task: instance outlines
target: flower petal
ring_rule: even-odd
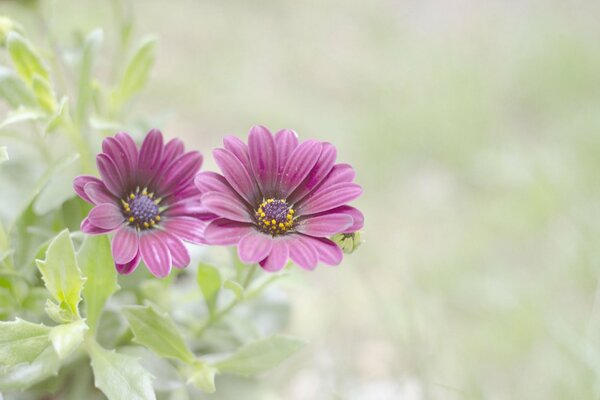
[[[361,229],[364,225],[364,215],[357,209],[348,205],[344,205],[327,211],[326,213],[334,213],[338,214],[341,213],[349,215],[353,218],[353,224],[341,233],[350,233],[355,232]]]
[[[295,131],[287,129],[283,129],[276,133],[274,139],[278,154],[278,174],[281,175],[286,162],[288,158],[296,147],[298,146],[298,136]]]
[[[151,231],[140,235],[140,251],[143,260],[151,273],[157,277],[162,278],[167,276],[171,270],[172,262],[171,254],[166,243],[159,238],[161,237],[154,232]]]
[[[253,219],[246,205],[233,195],[220,192],[211,192],[203,195],[201,199],[202,206],[205,207],[208,212],[212,212],[220,217],[226,218],[235,221],[252,223]]]
[[[179,139],[176,138],[169,141],[164,147],[161,165],[161,167],[165,167],[169,166],[172,162],[184,153],[185,149],[183,142]]]
[[[321,237],[326,237],[343,232],[353,224],[353,219],[350,215],[344,214],[325,214],[318,216],[310,216],[298,223],[296,227],[296,231],[312,236]]]
[[[139,250],[139,234],[135,229],[129,226],[123,225],[117,231],[112,241],[111,248],[114,261],[118,264],[126,264],[132,260],[137,254]]]
[[[159,130],[153,129],[148,133],[143,142],[140,149],[138,163],[138,176],[140,185],[145,186],[151,181],[160,169],[163,151],[163,138],[162,134]]]
[[[174,235],[167,231],[160,231],[161,239],[165,241],[168,247],[171,254],[173,266],[177,268],[184,268],[188,266],[191,260],[190,255],[182,240]]]
[[[254,264],[264,259],[271,253],[273,238],[269,235],[256,231],[252,231],[242,237],[238,244],[238,255],[241,261],[247,264]]]
[[[117,200],[108,190],[105,185],[101,182],[92,181],[87,183],[84,187],[84,191],[95,206],[104,203],[109,203],[114,204]]]
[[[233,154],[238,158],[248,173],[249,176],[253,176],[250,161],[248,145],[238,138],[230,135],[224,137],[223,141],[225,149],[229,150]]]
[[[94,205],[94,203],[85,192],[84,188],[87,183],[93,182],[97,182],[102,183],[102,181],[96,177],[83,175],[76,177],[73,181],[73,188],[76,193],[84,200]]]
[[[332,241],[328,239],[322,238],[317,238],[309,236],[304,236],[305,240],[310,244],[315,247],[319,256],[319,260],[324,263],[330,265],[338,265],[342,261],[343,257],[343,253],[341,249],[337,244]]]
[[[275,272],[281,270],[287,263],[289,255],[289,250],[286,238],[277,238],[273,240],[271,252],[268,257],[261,261],[260,264],[263,269],[270,272]]]
[[[225,178],[225,177],[217,173],[210,171],[205,171],[196,175],[194,181],[195,185],[201,193],[218,192],[230,194],[234,194],[241,199],[235,190],[231,186]]]
[[[304,180],[289,197],[289,201],[293,203],[298,199],[302,198],[319,186],[319,185],[331,171],[335,163],[337,152],[335,147],[329,143],[321,143],[321,152],[317,161]]]
[[[237,244],[242,237],[254,230],[253,225],[230,220],[222,218],[213,221],[208,224],[204,232],[204,236],[206,243],[216,245],[230,245]]]
[[[166,196],[170,194],[175,190],[184,187],[189,184],[197,173],[201,166],[203,158],[199,152],[194,151],[185,153],[177,158],[169,165],[167,170],[162,177],[158,185],[159,191],[161,196]]]
[[[137,172],[138,160],[138,152],[137,147],[134,141],[130,135],[124,132],[120,132],[115,135],[115,139],[121,143],[122,148],[126,151],[127,155],[127,159],[130,164],[129,168],[134,178]]]
[[[120,226],[124,222],[125,218],[118,207],[113,204],[106,203],[95,206],[90,212],[88,216],[89,222],[99,228],[113,230]]]
[[[249,133],[248,143],[251,167],[258,184],[264,196],[271,196],[277,179],[278,161],[278,156],[274,138],[267,128],[260,126],[254,126]]]
[[[122,264],[115,263],[115,267],[118,273],[123,274],[129,274],[133,272],[137,267],[139,264],[141,260],[141,253],[138,251],[132,260],[126,263]]]
[[[361,195],[363,189],[358,185],[353,183],[343,182],[328,186],[324,186],[304,198],[300,204],[296,207],[298,216],[318,213],[324,211],[326,211],[345,204],[355,199]]]
[[[288,240],[289,254],[292,261],[303,269],[309,270],[313,270],[317,265],[319,257],[317,250],[305,236],[301,235],[292,234]]]
[[[186,241],[197,244],[205,244],[204,233],[207,223],[207,222],[199,219],[187,216],[175,216],[166,218],[164,222],[161,222],[166,230],[178,237]]]
[[[120,172],[112,159],[107,154],[101,153],[96,156],[97,167],[102,179],[102,180],[111,193],[113,193],[117,198],[121,198],[127,190],[126,186]]]
[[[82,222],[80,226],[80,230],[86,234],[95,235],[108,233],[114,230],[112,229],[106,229],[100,228],[90,223],[89,219],[86,216]]]
[[[129,159],[129,154],[127,150],[120,141],[113,137],[106,137],[102,143],[102,151],[111,158],[120,174],[123,182],[126,186],[122,189],[129,189],[135,182],[135,166],[132,160]]]
[[[300,184],[307,176],[318,160],[322,149],[321,143],[313,140],[308,140],[297,146],[287,160],[282,174],[280,178],[280,197],[287,198]]]
[[[228,150],[224,149],[215,149],[212,153],[217,164],[230,185],[245,199],[251,204],[255,204],[259,197],[258,191],[253,180],[239,159],[232,153]]]

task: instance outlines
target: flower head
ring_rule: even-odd
[[[267,271],[277,271],[284,267],[289,258],[304,269],[314,269],[319,261],[332,265],[340,263],[343,256],[341,248],[328,238],[334,234],[355,232],[362,227],[364,218],[360,211],[346,204],[360,196],[362,188],[353,182],[355,174],[351,166],[346,164],[335,164],[336,150],[332,144],[309,140],[299,143],[297,136],[292,130],[282,130],[273,136],[265,127],[257,126],[250,131],[248,145],[239,139],[229,136],[224,139],[224,148],[214,150],[213,155],[223,175],[211,172],[202,172],[194,179],[202,194],[203,207],[219,217],[206,225],[205,238],[208,244],[229,245],[237,244],[239,257],[244,263],[259,263]]]
[[[183,268],[189,264],[190,256],[182,240],[194,243],[204,243],[203,232],[210,215],[204,212],[200,204],[201,193],[192,182],[202,163],[202,155],[197,152],[185,152],[183,143],[175,138],[164,145],[161,131],[153,130],[148,133],[139,150],[131,137],[123,132],[103,140],[101,153],[95,158],[101,179],[90,176],[79,176],[73,181],[74,189],[80,197],[95,206],[81,224],[81,231],[90,234],[100,234],[115,232],[111,246],[112,253],[118,273],[130,274],[142,260],[156,277],[168,276],[172,266]]]

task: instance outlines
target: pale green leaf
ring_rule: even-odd
[[[5,67],[0,66],[0,97],[4,98],[9,105],[13,108],[17,108],[23,105],[28,106],[35,106],[36,101],[31,91],[13,71]]]
[[[221,277],[218,269],[210,264],[200,263],[198,267],[197,277],[197,281],[204,298],[205,302],[210,313],[213,314],[215,310],[218,294],[221,287]]]
[[[80,316],[77,307],[81,299],[80,295],[85,281],[82,277],[78,266],[72,241],[68,230],[62,230],[52,241],[48,247],[45,260],[36,260],[37,266],[41,273],[46,286],[54,299],[60,304],[65,304],[74,316]]]
[[[128,306],[123,308],[123,313],[129,323],[130,327],[134,334],[134,341],[147,347],[160,356],[178,359],[187,363],[193,363],[195,359],[194,355],[189,349],[175,324],[167,313],[161,313],[153,306]]]
[[[57,304],[51,300],[46,298],[45,305],[44,309],[47,315],[54,321],[60,324],[72,322],[76,318],[71,311],[65,303]],[[45,296],[47,296],[47,291],[45,291]]]
[[[0,164],[3,162],[8,161],[9,159],[8,151],[6,146],[0,146]]]
[[[48,122],[45,129],[45,133],[47,134],[55,132],[59,127],[63,125],[67,125],[72,123],[70,116],[69,109],[69,104],[68,99],[65,95],[61,100],[55,113],[51,117]]]
[[[305,345],[307,343],[301,339],[280,335],[275,335],[270,337],[251,342],[243,346],[230,356],[214,365],[221,372],[226,372],[246,376],[257,374],[264,372],[279,365],[282,361],[289,357]]]
[[[8,113],[4,119],[0,123],[0,128],[4,128],[11,125],[30,121],[34,121],[44,117],[44,113],[38,110],[23,107],[19,107],[19,108]]]
[[[67,324],[57,325],[51,329],[49,337],[55,351],[61,360],[67,357],[80,346],[84,339],[84,334],[88,327],[84,320],[78,320]]]
[[[148,79],[150,71],[155,61],[156,43],[156,39],[149,38],[144,40],[136,50],[132,58],[128,63],[121,81],[114,94],[117,108],[121,104],[125,102],[132,96],[141,90]]]
[[[88,107],[92,98],[93,91],[92,88],[92,69],[95,57],[100,47],[103,40],[103,31],[100,29],[96,29],[87,36],[85,41],[82,53],[79,75],[79,88],[77,100],[76,115],[75,113],[76,121],[81,124],[87,115]]]
[[[54,173],[47,178],[49,178],[35,199],[33,205],[33,211],[38,215],[44,215],[53,210],[59,207],[66,201],[75,196],[72,186],[72,179],[80,170],[80,165],[76,162],[80,157],[79,153],[67,157],[62,161],[52,166]]]
[[[109,400],[153,400],[156,398],[152,387],[152,377],[149,372],[144,369],[135,358],[104,349],[99,345],[91,340],[89,348],[89,354],[91,359],[91,363],[95,379],[95,386],[103,392]]]
[[[83,274],[86,278],[88,282],[93,282],[93,284],[86,284],[83,289],[84,307],[88,325],[92,331],[95,331],[100,316],[107,300],[119,287],[117,283],[117,275],[112,258],[109,240],[106,235],[100,235],[96,236],[87,236],[82,246],[77,255],[77,258]]]
[[[15,69],[20,77],[31,87],[33,83],[33,79],[34,75],[38,75],[46,80],[49,80],[49,73],[42,60],[39,56],[31,43],[26,39],[14,31],[8,34],[7,43],[8,50]]]
[[[0,373],[0,391],[24,390],[56,374],[60,366],[60,361],[58,357],[51,346],[48,346],[31,364],[25,363],[19,364],[5,370]]]
[[[244,289],[238,282],[231,280],[226,280],[224,283],[224,288],[231,290],[234,294],[238,300],[242,300],[244,297]]]
[[[49,81],[35,74],[33,80],[32,87],[38,103],[42,109],[51,114],[54,113],[57,107],[56,101],[56,97],[53,89]]]
[[[0,364],[13,365],[20,363],[33,361],[49,344],[48,336],[51,328],[43,325],[31,323],[17,318],[15,321],[0,321]]]
[[[215,375],[219,372],[217,368],[205,364],[201,364],[192,374],[186,382],[193,385],[199,389],[207,393],[213,393],[216,391],[215,382]]]

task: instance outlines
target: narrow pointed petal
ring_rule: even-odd
[[[362,193],[362,189],[359,185],[352,183],[345,183],[344,182],[325,187],[324,187],[309,195],[297,206],[297,216],[313,214],[329,210],[347,203],[359,197]]]
[[[113,238],[111,246],[113,258],[116,264],[126,264],[132,260],[139,253],[139,234],[134,228],[124,225],[122,225],[116,232],[115,236]]]
[[[114,137],[108,137],[103,140],[102,147],[103,152],[111,158],[120,174],[122,177],[122,182],[126,185],[123,189],[129,188],[135,181],[135,165],[133,165],[133,160],[129,160],[129,153],[122,143]]]
[[[101,182],[92,181],[87,183],[84,187],[84,191],[93,204],[97,205],[105,203],[110,203],[114,204],[117,200],[108,190],[105,185]]]
[[[220,218],[209,223],[204,233],[206,243],[216,245],[230,245],[237,244],[242,237],[254,230],[253,225],[229,220],[228,219]]]
[[[318,187],[319,185],[333,169],[337,154],[335,147],[329,143],[321,143],[321,152],[318,160],[313,167],[304,180],[289,197],[289,201],[293,203],[298,199],[302,198]]]
[[[158,231],[161,238],[167,245],[171,254],[173,266],[177,268],[184,268],[188,266],[191,260],[190,255],[188,251],[183,242],[179,238],[167,231]]]
[[[202,196],[201,202],[203,207],[205,207],[207,211],[228,219],[235,221],[252,223],[254,221],[246,205],[239,200],[239,199],[232,195],[220,192],[210,192]]]
[[[309,140],[302,143],[297,147],[295,149],[289,157],[285,165],[280,181],[281,198],[287,198],[296,189],[307,176],[318,160],[322,149],[321,143],[313,140]]]
[[[190,183],[200,168],[203,160],[201,155],[199,152],[193,151],[181,155],[170,164],[167,171],[163,175],[162,179],[158,185],[161,196],[166,196],[170,194],[175,190],[184,187]]]
[[[124,132],[120,132],[115,135],[116,140],[120,142],[123,148],[126,152],[128,161],[130,165],[129,167],[132,174],[135,178],[138,162],[138,152],[137,147],[131,136]]]
[[[132,260],[126,263],[122,264],[115,263],[115,267],[118,273],[121,274],[129,274],[133,272],[137,267],[139,264],[141,260],[141,253],[138,251]]]
[[[169,141],[164,147],[161,167],[164,168],[168,167],[172,162],[183,154],[185,149],[183,142],[179,139],[176,138]]]
[[[96,160],[98,170],[104,183],[111,193],[120,199],[126,191],[126,186],[120,172],[112,159],[107,155],[103,153],[97,155]]]
[[[343,253],[341,249],[337,244],[332,241],[328,239],[322,238],[317,238],[309,236],[304,236],[304,239],[316,248],[320,261],[326,264],[334,266],[339,264],[343,258]]]
[[[173,217],[169,217],[165,220],[163,225],[166,230],[184,240],[196,244],[202,244],[206,243],[204,239],[204,233],[207,223],[208,222],[188,216],[175,216]]]
[[[248,145],[246,144],[240,139],[234,136],[229,135],[224,137],[223,141],[225,149],[229,150],[233,154],[238,158],[250,176],[253,176],[250,160]]]
[[[140,251],[144,262],[152,274],[159,278],[162,278],[167,276],[171,270],[172,262],[171,254],[167,245],[164,241],[160,240],[160,237],[153,232],[149,232],[147,233],[143,233],[140,238]]]
[[[275,185],[277,177],[278,161],[278,156],[273,136],[264,126],[256,126],[251,129],[248,140],[249,153],[252,170],[263,195],[271,195]]]
[[[90,212],[88,218],[90,223],[99,228],[113,230],[120,226],[125,220],[125,219],[119,208],[113,204],[105,203],[106,204],[101,204],[93,208]]]
[[[247,264],[255,264],[267,257],[271,253],[273,238],[270,236],[257,231],[252,231],[241,238],[238,244],[238,255],[241,261]]]
[[[147,186],[150,181],[152,180],[159,170],[162,161],[163,149],[163,137],[161,132],[155,129],[153,129],[148,133],[143,142],[140,149],[138,163],[138,174],[140,186]]]
[[[289,157],[297,146],[299,142],[298,137],[295,131],[287,129],[284,129],[277,132],[274,139],[278,154],[278,175],[281,175],[286,162]]]
[[[344,214],[326,214],[324,215],[308,217],[297,224],[296,231],[312,236],[319,237],[326,237],[343,232],[353,224],[353,219],[350,215]]]
[[[271,272],[275,272],[281,270],[287,263],[289,256],[289,250],[287,240],[282,238],[277,239],[273,240],[271,252],[270,252],[269,256],[260,262],[261,267],[265,270]]]
[[[255,204],[259,197],[259,194],[253,180],[244,167],[239,159],[228,150],[224,149],[214,149],[213,155],[217,164],[230,185],[245,199],[251,204]]]
[[[302,268],[308,270],[312,270],[316,268],[319,258],[317,250],[305,236],[293,234],[288,241],[290,259],[296,264]]]
[[[94,235],[104,234],[113,231],[113,229],[106,229],[100,228],[90,223],[89,218],[85,217],[80,226],[80,230],[83,232],[87,234]]]
[[[87,194],[84,189],[86,184],[93,182],[102,183],[102,181],[96,177],[83,175],[84,176],[79,176],[74,179],[73,184],[73,188],[76,193],[84,200],[89,203],[94,204]]]

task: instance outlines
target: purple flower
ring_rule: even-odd
[[[273,136],[265,127],[257,126],[251,129],[247,145],[238,138],[229,136],[224,139],[224,148],[214,150],[213,155],[223,175],[211,172],[203,172],[196,177],[195,182],[201,192],[203,207],[219,217],[208,224],[205,230],[205,239],[209,244],[226,245],[237,244],[239,257],[245,263],[259,263],[267,271],[277,271],[284,267],[289,259],[303,268],[313,270],[319,261],[332,265],[339,264],[343,256],[341,248],[327,238],[333,234],[355,232],[363,226],[363,216],[360,211],[345,204],[360,196],[362,188],[353,182],[355,174],[351,166],[346,164],[335,164],[336,150],[332,144],[309,140],[299,143],[295,131],[283,130]]]
[[[190,256],[182,240],[194,243],[204,243],[203,232],[210,216],[201,207],[201,193],[192,182],[202,163],[202,155],[197,152],[185,152],[183,143],[175,138],[164,145],[161,131],[153,130],[148,133],[139,150],[131,137],[123,132],[103,140],[101,153],[97,155],[96,160],[101,179],[90,176],[79,176],[73,182],[74,189],[80,197],[95,206],[81,224],[81,231],[90,234],[103,234],[115,231],[111,247],[117,271],[125,275],[133,272],[142,259],[152,273],[158,277],[168,276],[172,266],[182,269],[190,263]]]

